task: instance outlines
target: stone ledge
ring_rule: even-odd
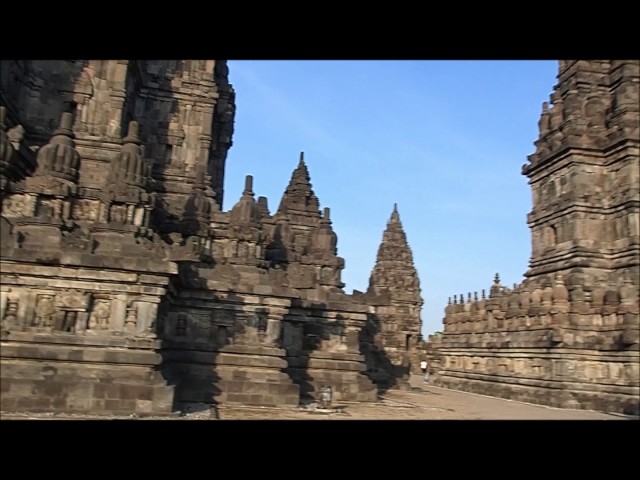
[[[140,365],[145,366],[153,366],[160,365],[162,361],[161,355],[152,350],[118,350],[110,348],[102,348],[81,346],[82,348],[65,345],[35,345],[26,343],[20,344],[4,343],[0,346],[3,363],[9,360],[19,361],[28,360],[63,362]]]
[[[517,377],[512,375],[486,374],[465,372],[445,371],[440,371],[440,378],[444,383],[448,379],[461,379],[485,382],[489,382],[493,384],[502,384],[526,386],[534,388],[557,389],[564,389],[569,388],[576,391],[587,391],[620,394],[640,395],[640,385],[620,385],[600,383],[575,382],[564,379],[555,379],[549,378],[539,379],[528,377]]]
[[[0,339],[4,342],[47,344],[65,345],[71,347],[78,345],[85,346],[132,348],[146,350],[154,350],[159,348],[161,341],[155,338],[135,337],[130,337],[122,335],[106,334],[98,334],[56,333],[40,333],[24,331],[3,331],[0,335]]]

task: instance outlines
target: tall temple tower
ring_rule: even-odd
[[[564,407],[578,407],[625,413],[637,413],[640,403],[639,339],[640,231],[640,62],[619,60],[561,60],[559,64],[558,82],[548,102],[543,103],[536,150],[522,170],[529,179],[533,194],[533,208],[527,219],[532,232],[532,254],[525,280],[511,289],[502,286],[497,275],[488,298],[455,300],[445,308],[445,330],[437,350],[445,360],[439,383],[455,388]]]
[[[421,323],[420,313],[423,302],[421,295],[419,278],[413,261],[413,255],[398,213],[397,204],[393,209],[377,253],[376,262],[371,274],[368,289],[366,293],[367,302],[376,308],[367,332],[370,336],[371,344],[368,354],[371,364],[388,377],[386,381],[401,387],[408,388],[408,377],[412,370],[416,370],[419,363],[417,346],[421,337]],[[384,379],[378,379],[378,383],[385,383]]]
[[[545,102],[539,123],[540,137],[535,143],[537,151],[529,157],[529,163],[523,166],[523,172],[529,179],[533,194],[533,208],[527,219],[532,232],[532,254],[527,278],[531,278],[553,272],[561,272],[566,276],[576,269],[598,281],[605,280],[612,276],[637,279],[639,275],[640,227],[638,223],[640,182],[638,161],[639,139],[638,62],[616,60],[610,61],[561,61],[558,81],[549,103]]]

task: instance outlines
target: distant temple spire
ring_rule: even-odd
[[[397,203],[394,203],[394,207],[389,221],[391,223],[400,223],[400,219],[397,207]]]
[[[370,278],[369,291],[379,293],[389,289],[394,294],[407,297],[421,303],[419,280],[413,260],[412,252],[407,240],[398,212],[397,204],[395,204],[386,228],[383,234],[383,238],[378,250],[376,262]]]
[[[293,172],[289,183],[285,191],[279,206],[277,213],[282,214],[289,212],[294,212],[308,215],[319,218],[320,217],[319,204],[319,200],[313,191],[308,170],[304,158],[304,153],[301,151],[300,156],[299,164]]]

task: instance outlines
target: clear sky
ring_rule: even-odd
[[[338,254],[346,259],[342,277],[347,294],[356,289],[365,292],[383,231],[396,202],[420,278],[424,303],[422,314],[424,336],[442,330],[443,312],[449,296],[488,289],[497,271],[506,286],[521,281],[527,269],[532,246],[525,216],[531,209],[531,192],[521,168],[534,149],[542,101],[547,101],[557,78],[557,61],[320,61],[228,61],[230,80],[236,92],[235,130],[227,161],[224,207],[228,211],[241,196],[245,175],[253,174],[255,196],[266,195],[273,215],[303,150],[313,186],[322,207],[330,207],[334,230],[338,236]]]

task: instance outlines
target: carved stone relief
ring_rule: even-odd
[[[110,326],[109,321],[111,313],[110,301],[101,299],[94,302],[89,318],[88,326],[87,328],[94,331],[109,330]]]
[[[54,301],[53,295],[47,294],[42,294],[37,296],[35,310],[35,314],[33,322],[33,325],[37,327],[53,327],[55,323],[57,310]]]

